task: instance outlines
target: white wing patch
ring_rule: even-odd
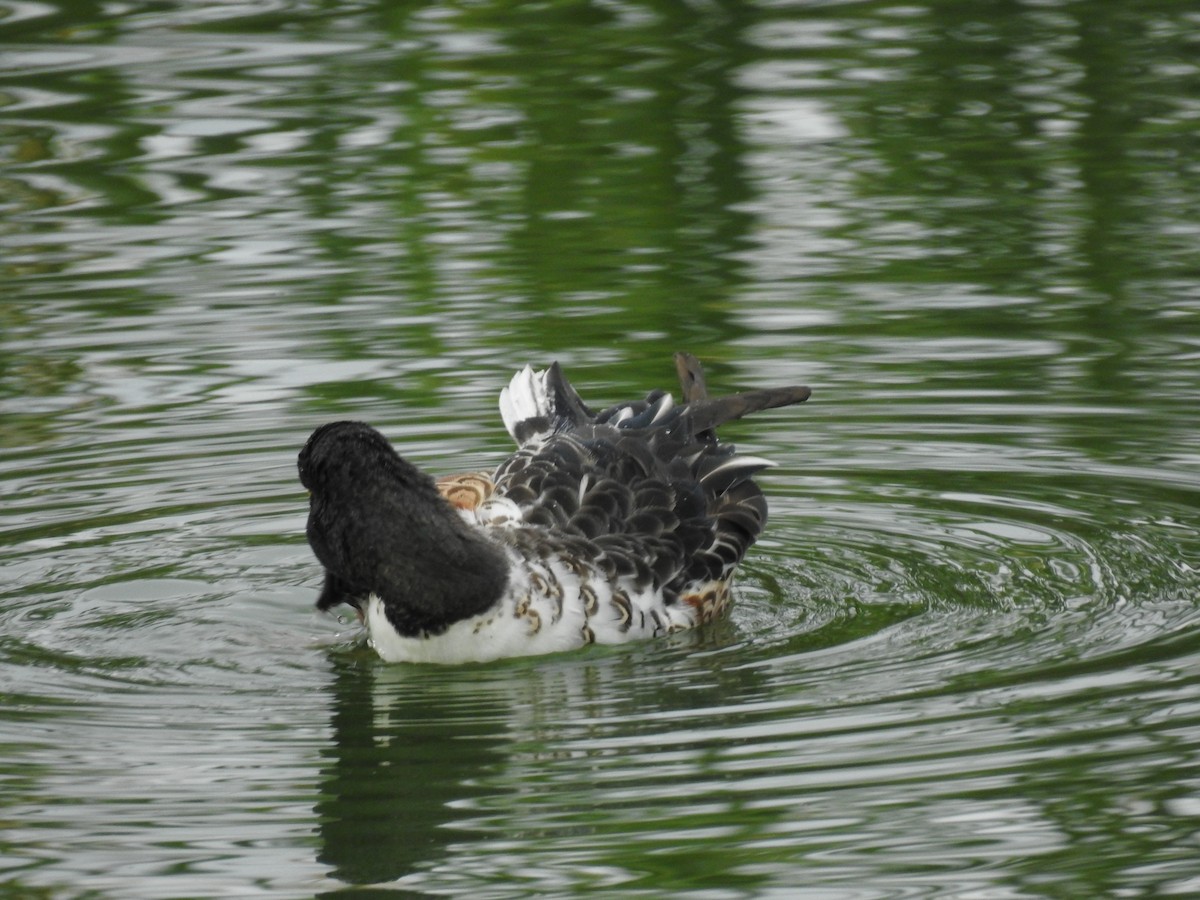
[[[719,474],[745,469],[751,474],[764,468],[774,467],[776,463],[760,457],[748,456],[734,456],[710,470],[700,477],[700,483],[706,483]]]
[[[499,407],[502,420],[510,436],[517,441],[516,426],[524,420],[541,416],[548,417],[552,415],[551,400],[546,388],[547,370],[535,372],[528,364],[512,376],[508,386],[501,390],[499,398]]]
[[[664,394],[662,398],[658,401],[657,408],[651,424],[657,424],[674,406],[674,398],[669,394]]]

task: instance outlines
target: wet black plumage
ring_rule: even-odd
[[[326,571],[325,583],[316,605],[323,610],[343,602],[359,609],[370,592],[379,595],[385,602],[391,622],[401,634],[438,633],[450,623],[479,612],[496,602],[507,581],[507,562],[501,550],[481,532],[465,523],[443,499],[430,477],[400,457],[378,431],[360,422],[342,421],[319,426],[298,456],[299,479],[312,495],[306,533],[312,549]]]

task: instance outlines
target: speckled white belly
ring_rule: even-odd
[[[538,655],[574,649],[590,643],[613,644],[675,632],[697,625],[698,609],[686,603],[665,606],[658,592],[633,590],[631,583],[613,582],[575,560],[570,566],[557,559],[524,560],[514,554],[509,586],[496,605],[483,614],[455,623],[440,635],[406,637],[397,633],[386,617],[383,602],[374,594],[368,598],[364,618],[372,647],[387,661],[422,662],[446,664],[487,661],[506,657]]]
[[[514,614],[514,604],[502,602],[486,613],[456,623],[439,635],[420,637],[407,637],[399,635],[386,619],[382,602],[377,596],[371,595],[368,600],[365,618],[371,644],[386,661],[422,662],[452,664],[487,661],[512,656],[538,655],[576,648],[584,644],[582,613],[574,623],[564,615],[555,625],[535,627],[527,616]]]

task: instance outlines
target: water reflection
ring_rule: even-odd
[[[322,842],[318,860],[332,868],[332,876],[351,885],[391,882],[444,860],[449,846],[472,837],[461,826],[468,815],[461,807],[489,793],[480,783],[484,773],[501,760],[508,739],[503,726],[504,710],[496,705],[507,698],[453,689],[457,674],[447,677],[448,689],[439,689],[433,678],[400,669],[384,670],[367,657],[333,656],[331,743],[323,754],[319,801],[315,809]]]
[[[528,351],[601,358],[601,351],[565,348],[559,335],[537,324],[546,315],[568,320],[580,348],[625,341],[664,355],[684,343],[699,352],[768,335],[868,324],[875,339],[902,343],[933,309],[952,308],[963,340],[998,334],[1057,346],[1070,333],[1096,386],[1128,389],[1141,383],[1143,361],[1173,342],[1164,314],[1180,297],[1165,279],[1150,293],[1135,287],[1148,269],[1168,274],[1190,257],[1195,231],[1187,214],[1186,133],[1175,125],[1178,104],[1147,71],[1192,78],[1178,6],[1133,15],[1112,4],[1015,7],[1005,14],[965,7],[900,8],[881,4],[681,9],[662,5],[517,11],[495,7],[388,10],[366,3],[309,15],[285,5],[257,13],[252,25],[271,34],[206,33],[187,12],[79,18],[68,42],[35,14],[7,25],[38,36],[2,73],[22,120],[8,127],[18,146],[7,247],[10,269],[122,278],[115,292],[128,305],[152,275],[156,292],[141,302],[203,302],[214,316],[281,286],[347,320],[327,354],[369,356],[382,344],[413,355],[482,354],[498,335]],[[852,348],[813,342],[804,355],[816,359]],[[1028,381],[1058,374],[1038,360],[1023,370]],[[1053,311],[1054,329],[1027,308],[1034,300]],[[450,301],[460,313],[449,322],[437,312]],[[82,302],[99,312],[115,297]],[[244,16],[234,5],[213,18]]]
[[[47,47],[41,73],[43,100],[87,117],[89,110],[70,88],[80,69],[105,83],[96,94],[122,111],[105,131],[56,132],[36,156],[72,187],[32,207],[77,221],[81,204],[94,226],[45,232],[37,242],[16,241],[15,265],[40,265],[55,256],[55,268],[94,273],[205,270],[206,294],[253,282],[326,278],[330,297],[343,302],[382,290],[405,296],[410,319],[452,299],[459,308],[519,315],[569,315],[595,344],[624,335],[611,324],[622,310],[642,335],[721,334],[733,327],[719,309],[740,264],[733,254],[748,222],[736,205],[747,198],[729,80],[740,24],[731,10],[646,9],[647,15],[585,9],[523,13],[487,8],[380,12],[365,6],[340,18],[336,40],[257,41],[243,37],[214,40],[165,17],[125,17],[83,44],[69,67]],[[466,317],[450,335],[437,328],[389,329],[389,339],[448,348],[450,340],[487,340]],[[679,318],[641,301],[647,292],[691,297],[693,308],[681,334]],[[534,347],[561,351],[561,342],[531,331],[521,336]],[[63,158],[62,146],[80,144],[88,165]],[[593,65],[600,59],[621,61],[598,80]],[[291,14],[265,14],[279,27],[290,25]],[[624,273],[621,290],[613,290],[613,271]],[[104,221],[119,208],[121,226]]]
[[[482,877],[505,879],[517,890],[550,890],[588,885],[594,888],[643,882],[681,887],[710,878],[749,889],[761,879],[732,871],[706,849],[706,840],[731,828],[744,837],[775,827],[782,813],[772,808],[753,814],[728,799],[710,771],[730,729],[758,721],[771,707],[761,669],[722,666],[722,655],[698,651],[714,633],[686,637],[633,658],[601,651],[576,657],[453,670],[385,666],[358,656],[334,656],[333,742],[326,757],[317,812],[323,844],[319,858],[339,880],[359,885],[392,882],[412,888],[468,887]],[[637,834],[629,835],[628,809],[640,808]]]
[[[593,889],[790,895],[798,885],[863,897],[972,891],[1010,896],[1194,893],[1198,633],[1196,204],[1194,13],[1181,3],[896,4],[876,2],[679,7],[661,3],[399,7],[376,2],[191,6],[0,3],[0,280],[0,567],[2,780],[17,791],[1,889],[25,895],[76,883],[113,898],[387,888],[496,895]],[[307,608],[320,575],[305,547],[294,453],[319,420],[368,418],[430,469],[491,464],[506,447],[494,396],[516,365],[562,359],[588,398],[607,403],[671,380],[670,353],[683,347],[707,360],[713,386],[813,382],[811,408],[729,428],[727,436],[781,464],[765,476],[773,522],[746,569],[732,619],[694,644],[663,644],[451,672],[380,666]]]
[[[779,646],[768,639],[776,623],[751,626],[754,600],[739,613],[741,641],[594,654],[457,670],[382,666],[361,656],[335,656],[334,735],[320,784],[321,858],[341,881],[433,892],[491,890],[498,896],[587,889],[685,891],[715,884],[747,896],[813,882],[854,888],[864,897],[888,896],[901,873],[917,889],[1007,884],[1021,893],[1045,884],[1077,884],[1080,871],[1098,894],[1115,891],[1148,852],[1162,863],[1158,883],[1167,884],[1187,869],[1187,814],[1168,825],[1161,820],[1163,808],[1187,809],[1186,736],[1200,714],[1181,675],[1200,649],[1185,606],[1163,606],[1173,638],[1126,630],[1127,650],[1025,668],[1010,659],[1032,624],[1024,615],[940,611],[936,616],[864,617],[853,630],[836,623],[820,626],[807,646]],[[1111,855],[1105,867],[1085,863],[1099,844]],[[1171,687],[1164,686],[1158,666],[1174,670]],[[1047,632],[1046,648],[1064,636]]]

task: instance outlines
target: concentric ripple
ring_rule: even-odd
[[[1004,475],[1010,493],[901,490],[805,492],[799,484],[774,500],[772,533],[746,567],[733,620],[663,647],[646,646],[488,668],[463,681],[435,671],[365,665],[352,655],[334,654],[336,694],[331,761],[322,785],[323,857],[344,880],[498,896],[604,888],[636,894],[722,883],[735,895],[785,894],[802,872],[853,897],[897,896],[897,872],[914,897],[996,888],[998,871],[1017,896],[1030,884],[1070,884],[1077,858],[1090,854],[1097,805],[1129,829],[1130,839],[1110,842],[1109,879],[1133,878],[1144,854],[1154,853],[1163,885],[1188,878],[1194,809],[1185,799],[1198,787],[1188,747],[1200,716],[1194,696],[1200,652],[1196,573],[1180,560],[1197,547],[1177,526],[1129,520],[1127,530],[1101,530],[1104,500],[1074,491],[1050,503],[1045,474]],[[436,845],[415,846],[404,830],[380,853],[366,852],[371,825],[351,820],[363,787],[366,747],[375,747],[389,767],[418,774],[391,784],[384,805],[427,812],[438,825]],[[710,851],[714,841],[738,850],[725,856]],[[927,861],[918,873],[906,868],[913,858]]]
[[[1200,896],[1200,402],[1194,9],[1178,2],[603,4],[69,4],[0,0],[0,693],[0,895],[97,900],[390,895],[759,898],[1058,898]],[[312,610],[321,574],[304,541],[305,498],[295,477],[295,452],[321,421],[369,420],[430,471],[481,469],[508,450],[493,398],[515,367],[559,360],[591,403],[617,402],[672,382],[671,353],[683,348],[703,359],[714,391],[809,382],[811,402],[723,428],[722,437],[779,465],[762,476],[772,520],[740,573],[732,615],[696,633],[624,647],[458,668],[381,665],[354,625]]]

